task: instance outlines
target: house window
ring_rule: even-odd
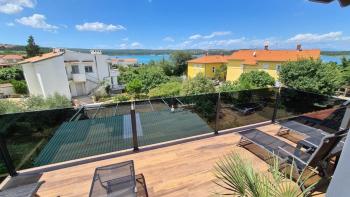
[[[79,72],[79,66],[77,65],[73,65],[71,66],[72,68],[72,74],[78,74]]]
[[[281,66],[282,65],[278,64],[276,66],[276,71],[279,72],[281,71]]]
[[[92,73],[93,71],[92,66],[85,66],[85,72],[88,73]]]
[[[215,67],[212,67],[212,72],[215,73]]]
[[[263,69],[266,70],[270,67],[269,66],[268,64],[263,64]]]

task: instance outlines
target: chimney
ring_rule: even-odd
[[[264,44],[264,50],[269,50],[268,46],[269,48],[269,42],[267,40]]]
[[[302,51],[302,45],[301,44],[297,44],[297,49],[296,47],[297,51]]]
[[[256,57],[256,51],[254,51],[253,54],[254,57]]]

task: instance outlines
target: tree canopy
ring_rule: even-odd
[[[212,81],[201,74],[198,74],[197,76],[184,82],[183,87],[183,94],[186,95],[193,95],[206,93],[210,93],[215,92],[215,88],[213,83]]]
[[[302,60],[295,62],[287,62],[282,64],[280,74],[280,81],[285,85],[292,88],[300,90],[322,94],[332,95],[340,86],[342,82],[341,75],[339,67],[336,63],[324,63],[319,60],[316,61],[312,60]]]
[[[127,90],[127,91],[131,90],[134,93],[148,93],[150,89],[157,87],[158,85],[166,82],[169,81],[169,77],[164,73],[163,69],[157,66],[143,66],[139,68],[129,68],[122,72],[118,78],[119,83],[126,84]],[[139,85],[141,86],[139,90]]]
[[[259,88],[265,88],[269,86],[273,86],[275,83],[275,82],[274,78],[270,76],[267,72],[263,71],[254,71],[256,70],[245,73],[242,73],[238,79],[239,83],[244,84],[249,84],[252,86]]]
[[[25,48],[26,49],[27,57],[32,57],[36,56],[40,54],[40,47],[35,43],[34,38],[32,35],[30,35],[27,41],[27,44]]]
[[[169,69],[172,70],[172,74],[175,75],[179,76],[184,74],[186,72],[187,68],[187,61],[192,59],[192,55],[190,53],[181,51],[175,51],[177,52],[173,52],[170,57],[172,64],[169,65],[173,67]]]
[[[151,97],[167,97],[176,96],[180,95],[180,93],[182,89],[182,83],[177,81],[169,81],[169,82],[162,84],[150,90],[148,95]]]

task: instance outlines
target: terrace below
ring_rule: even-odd
[[[95,168],[101,166],[117,163],[129,160],[134,160],[136,173],[143,173],[145,177],[148,190],[149,196],[177,196],[181,197],[190,196],[215,196],[215,192],[222,192],[222,190],[212,182],[215,178],[213,174],[213,168],[216,162],[226,154],[233,152],[237,153],[243,158],[253,163],[255,168],[260,171],[267,172],[268,164],[251,152],[259,153],[255,150],[249,150],[236,146],[240,138],[238,134],[230,133],[184,143],[136,153],[109,159],[84,164],[57,170],[44,173],[40,180],[46,181],[38,191],[38,196],[87,196],[89,192]],[[257,128],[263,131],[273,135],[277,133],[279,126],[272,124]],[[321,192],[316,192],[315,195],[320,196],[325,195]],[[284,138],[280,139],[290,142]]]

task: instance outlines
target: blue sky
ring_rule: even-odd
[[[208,49],[213,48],[228,49],[251,48],[262,48],[264,43],[268,42],[271,48],[295,48],[296,43],[301,43],[304,48],[318,48],[332,50],[350,50],[350,6],[342,9],[336,1],[330,4],[323,4],[313,3],[306,0],[172,0],[61,0],[0,0],[0,43],[19,44],[25,44],[28,36],[33,35],[39,45],[53,47],[96,48],[105,48],[118,49],[123,48],[174,49],[197,48]]]

